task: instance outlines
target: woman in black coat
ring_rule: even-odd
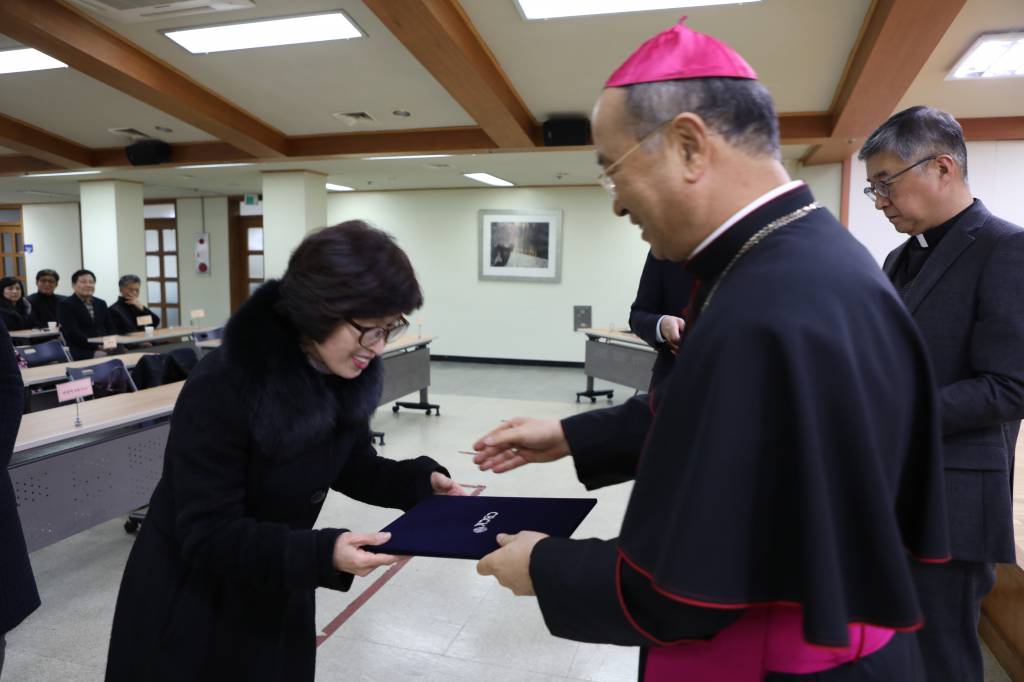
[[[292,255],[283,279],[263,284],[228,322],[222,347],[206,356],[190,375],[175,406],[165,454],[164,470],[125,570],[115,612],[106,676],[108,682],[186,681],[196,682],[232,680],[298,682],[314,680],[315,650],[314,589],[320,587],[347,591],[354,577],[395,562],[397,557],[368,553],[359,547],[386,542],[386,534],[359,534],[336,528],[312,530],[329,488],[366,503],[406,510],[430,494],[465,494],[441,466],[426,456],[396,462],[376,455],[368,420],[378,404],[383,380],[378,355],[408,324],[401,316],[422,305],[422,296],[409,260],[389,236],[356,220],[309,235]]]
[[[15,277],[5,277],[0,280],[0,318],[8,330],[16,330],[31,329],[33,325],[31,313],[32,308],[25,295],[23,283]]]

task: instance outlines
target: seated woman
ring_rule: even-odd
[[[128,560],[116,605],[106,675],[106,682],[150,680],[312,682],[315,662],[314,589],[348,590],[354,578],[395,562],[397,557],[366,552],[362,546],[383,544],[387,534],[352,532],[338,527],[312,530],[330,488],[367,504],[407,509],[431,494],[465,495],[440,464],[425,456],[398,462],[378,456],[371,444],[370,418],[381,397],[382,372],[378,355],[409,325],[402,316],[422,305],[422,295],[409,259],[388,235],[355,220],[308,235],[292,255],[283,278],[264,283],[228,322],[222,347],[206,355],[188,377],[174,410],[165,453],[163,473],[150,502],[148,514]]]
[[[117,334],[125,334],[142,331],[147,326],[158,327],[160,323],[160,317],[147,307],[143,305],[139,299],[141,284],[140,278],[132,273],[121,277],[118,282],[120,295],[116,302],[109,309],[111,321]],[[139,324],[140,318],[151,318],[146,324]]]
[[[82,269],[72,274],[72,285],[74,293],[58,304],[58,322],[73,359],[80,360],[106,356],[105,352],[97,349],[96,345],[87,339],[115,334],[107,305],[102,299],[94,296],[96,279],[93,271]]]
[[[22,282],[14,277],[5,277],[0,280],[0,291],[2,291],[2,298],[0,298],[0,317],[8,330],[23,330],[32,328],[31,305],[26,298]]]

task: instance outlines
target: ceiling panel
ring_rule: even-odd
[[[933,106],[960,117],[1018,116],[1024,114],[1024,78],[964,81],[945,81],[946,76],[960,58],[979,36],[984,33],[1024,29],[1024,0],[969,0],[898,105],[897,111],[912,106],[922,104]]]
[[[640,43],[677,22],[683,10],[669,10],[528,22],[522,19],[512,0],[461,0],[463,7],[538,121],[558,113],[588,114],[606,78]],[[774,96],[779,112],[828,111],[871,0],[765,0],[754,4],[686,9],[689,27],[725,40],[749,61]]]
[[[377,125],[357,128],[361,130],[445,127],[475,124],[472,120],[420,64],[359,0],[261,0],[254,9],[183,17],[136,24],[122,24],[97,16],[103,23],[147,51],[189,75],[193,79],[286,134],[295,135],[347,132],[354,130],[330,115],[335,112],[367,111],[377,120]],[[161,34],[160,30],[320,12],[342,8],[366,34],[365,38],[197,55],[191,54]],[[413,115],[403,119],[392,115],[393,110],[407,110]]]

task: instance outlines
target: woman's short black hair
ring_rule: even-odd
[[[0,293],[9,286],[16,284],[20,287],[22,298],[23,300],[26,295],[25,287],[22,281],[15,277],[9,277],[0,278]]]
[[[86,269],[80,269],[71,274],[71,280],[74,285],[80,277],[86,275],[90,275],[95,281],[96,277],[94,273],[90,270]]]
[[[422,306],[423,296],[413,268],[407,256],[390,235],[359,220],[352,220],[309,234],[291,255],[286,272],[282,278],[277,310],[288,318],[302,334],[321,343],[344,321],[362,318],[375,318],[408,313]]]

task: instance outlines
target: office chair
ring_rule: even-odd
[[[61,341],[56,339],[29,346],[22,346],[17,348],[18,353],[25,360],[29,367],[33,367],[56,363],[60,363],[69,362],[71,359]]]
[[[66,368],[66,373],[69,380],[77,380],[87,378],[91,379],[93,386],[93,397],[103,397],[120,393],[133,392],[138,390],[132,378],[122,360],[118,357],[89,366],[74,368],[70,367]]]
[[[219,327],[214,329],[195,333],[194,337],[196,341],[200,341],[212,339],[222,339],[224,332],[224,327]]]

